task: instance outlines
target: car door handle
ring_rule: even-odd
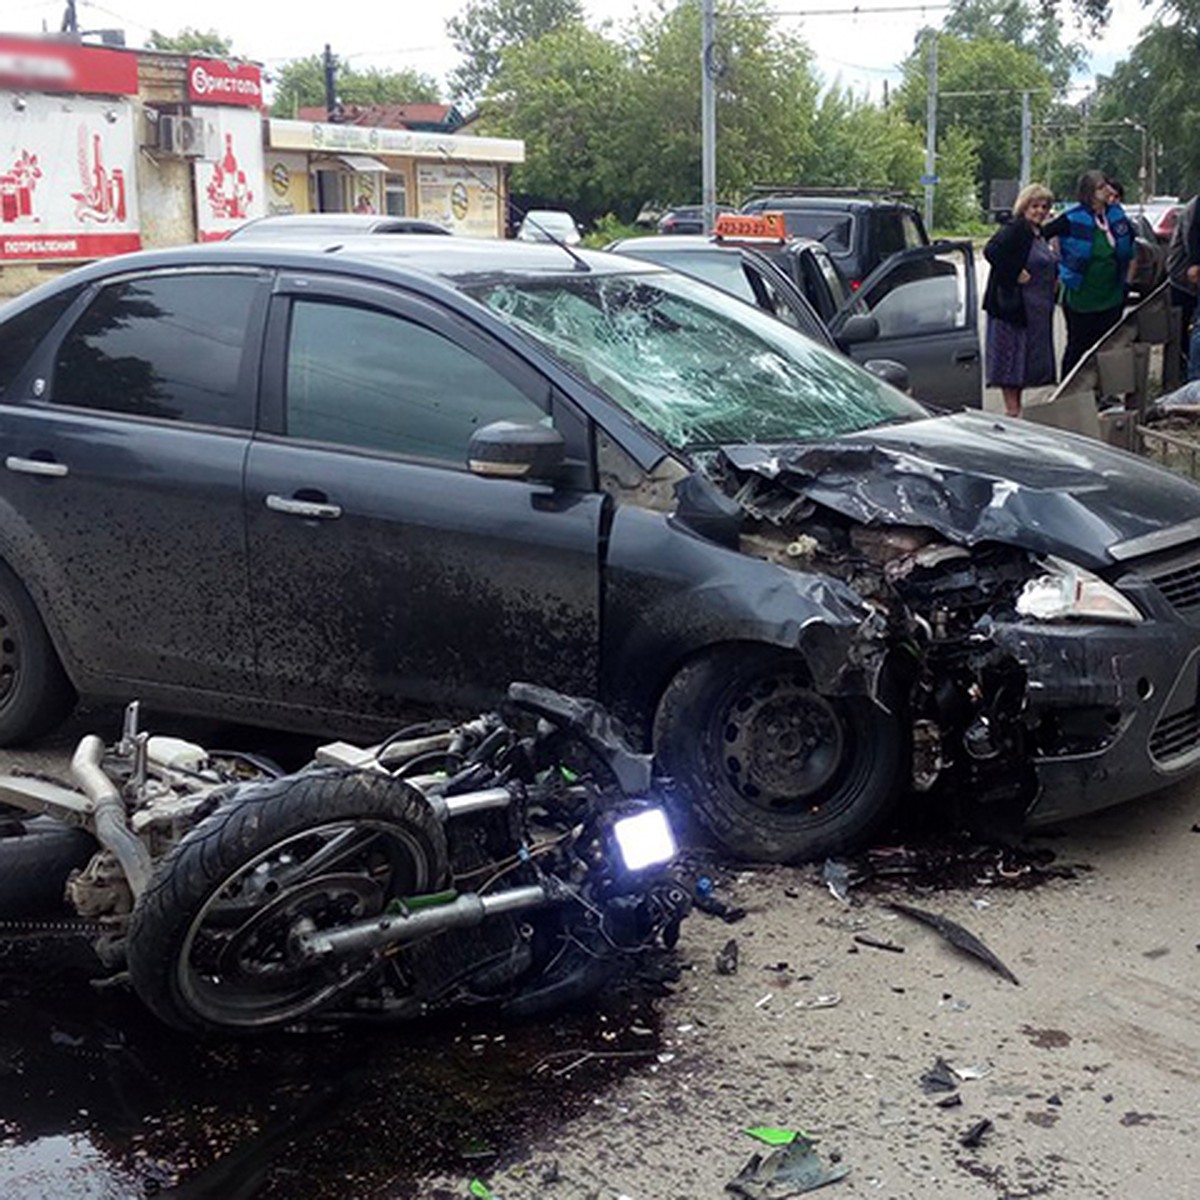
[[[308,518],[325,519],[336,519],[342,515],[342,509],[340,505],[282,496],[275,494],[267,494],[265,501],[266,507],[271,511]]]
[[[977,361],[980,353],[976,350],[963,350],[956,352],[953,356],[954,363],[971,363]]]
[[[8,456],[5,460],[5,467],[14,472],[46,477],[62,477],[68,475],[68,467],[64,464],[48,460],[23,458],[16,456]]]

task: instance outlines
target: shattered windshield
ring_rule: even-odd
[[[471,287],[471,295],[551,352],[677,450],[733,443],[822,439],[897,420],[917,419],[928,414],[919,405],[840,355],[827,350],[767,314],[696,281],[668,272],[648,274],[598,274],[550,279],[505,279]]]

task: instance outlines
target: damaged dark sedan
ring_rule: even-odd
[[[140,696],[161,706],[327,732],[393,725],[409,701],[462,710],[493,702],[512,678],[600,698],[641,738],[716,842],[740,857],[794,861],[858,845],[880,826],[905,788],[942,788],[1007,821],[1042,823],[1099,809],[1190,774],[1200,763],[1200,488],[1102,444],[973,412],[936,416],[869,373],[742,302],[661,268],[574,249],[416,236],[330,249],[222,245],[135,256],[78,271],[16,302],[0,326],[0,433],[7,469],[0,487],[0,611],[6,623],[0,738],[10,743],[49,728],[77,695]]]

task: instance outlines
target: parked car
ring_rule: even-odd
[[[930,241],[921,216],[914,206],[900,200],[853,193],[841,194],[831,192],[819,194],[780,194],[756,197],[743,205],[742,212],[782,211],[785,215],[788,235],[820,241],[826,246],[851,289],[856,290],[875,269],[893,254],[927,245]]]
[[[1184,207],[1184,201],[1175,196],[1151,196],[1142,204],[1125,205],[1126,212],[1131,219],[1144,218],[1156,239],[1164,245],[1168,243]]]
[[[761,214],[721,217],[715,236],[634,237],[610,244],[609,250],[683,271],[751,301],[829,344],[835,344],[861,364],[900,364],[905,370],[905,385],[917,398],[946,407],[981,407],[982,381],[973,250],[969,243],[943,243],[906,252],[884,263],[855,294],[850,293],[824,244],[805,238],[781,238],[754,224]],[[900,380],[888,365],[884,374],[895,384]],[[799,291],[803,305],[793,298]]]
[[[683,205],[670,208],[657,221],[657,232],[661,235],[691,235],[704,234],[703,205]],[[715,210],[717,215],[734,211],[726,206],[717,206]]]
[[[515,235],[518,241],[549,242],[558,241],[568,245],[578,245],[581,240],[580,230],[570,213],[557,210],[529,210],[523,217]]]
[[[1200,488],[1106,445],[973,411],[937,416],[841,356],[722,291],[649,263],[561,246],[416,236],[359,239],[334,249],[238,241],[122,256],[75,270],[15,301],[0,327],[0,622],[0,741],[8,745],[52,728],[78,695],[141,698],[157,707],[350,735],[392,727],[413,701],[474,713],[519,678],[603,700],[674,781],[674,795],[730,853],[781,860],[825,855],[861,842],[887,818],[904,785],[942,786],[978,811],[1035,824],[1091,811],[1193,774],[1200,763]]]
[[[354,213],[306,213],[269,216],[248,221],[229,234],[229,239],[281,240],[360,236],[364,234],[401,234],[418,233],[447,235],[449,231],[431,221],[416,218]]]

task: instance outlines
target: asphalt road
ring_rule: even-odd
[[[941,890],[897,876],[835,899],[814,868],[732,869],[703,862],[720,898],[747,911],[735,924],[696,912],[684,925],[680,978],[663,997],[633,1008],[622,998],[548,1022],[504,1029],[477,1012],[456,1024],[358,1036],[308,1035],[251,1043],[192,1043],[159,1030],[129,995],[91,990],[88,961],[64,959],[62,946],[0,952],[0,1200],[179,1196],[450,1200],[481,1179],[499,1200],[714,1200],[760,1146],[743,1131],[759,1125],[807,1130],[824,1165],[850,1168],[828,1195],[965,1200],[1030,1197],[1172,1200],[1193,1194],[1200,1161],[1200,785],[1181,786],[1023,843],[1025,855],[998,872],[994,851],[960,846],[954,886]],[[1020,981],[1017,986],[887,905],[896,898],[957,921],[984,941]],[[0,755],[0,766],[64,773],[66,750],[85,727],[113,737],[120,713],[87,713],[40,751]],[[941,1108],[920,1082],[939,1056],[960,1071],[957,1107]],[[1019,865],[1035,852],[1065,875],[1046,880]],[[722,975],[714,964],[732,938],[739,947],[737,973]],[[200,738],[232,732],[173,721],[158,727]],[[977,1148],[962,1146],[961,1135],[984,1119],[991,1123]],[[265,746],[301,755],[302,744]]]

